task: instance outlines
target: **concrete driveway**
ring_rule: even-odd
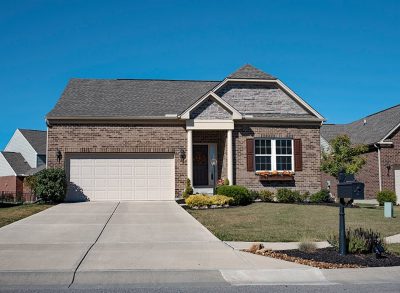
[[[227,278],[236,278],[230,274],[238,270],[269,269],[310,269],[303,266],[274,259],[248,254],[234,250],[219,240],[185,211],[176,202],[87,202],[77,203],[61,204],[0,229],[0,284],[12,284],[20,282],[33,283],[42,283],[67,286],[71,284],[107,284],[128,282],[138,283],[148,281],[172,281],[176,279],[191,281],[223,282]]]

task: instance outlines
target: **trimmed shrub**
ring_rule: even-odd
[[[259,191],[255,190],[249,190],[250,198],[251,196],[252,201],[254,201],[261,198],[260,197]]]
[[[355,229],[347,229],[346,234],[346,241],[347,249],[348,253],[357,254],[365,254],[372,253],[375,246],[379,245],[384,247],[384,241],[380,234],[371,230],[367,230],[362,228],[357,228]],[[339,240],[338,235],[332,235],[327,241],[337,250],[339,250]]]
[[[326,203],[331,201],[330,196],[330,192],[326,189],[321,189],[321,190],[315,193],[310,196],[310,202],[315,203]]]
[[[378,201],[380,206],[383,206],[384,204],[384,202],[392,202],[395,206],[396,202],[396,196],[395,192],[388,190],[384,190],[377,193],[377,201]]]
[[[200,194],[194,194],[196,195],[191,195],[185,199],[185,203],[191,208],[196,207],[200,207],[213,205],[220,206],[229,205],[233,202],[233,198],[222,195],[208,196],[210,195]]]
[[[278,202],[283,203],[290,203],[301,202],[302,200],[302,198],[300,192],[298,191],[291,190],[287,188],[281,188],[277,190],[277,194],[276,197]]]
[[[191,182],[189,178],[186,179],[186,184],[184,192],[182,193],[182,197],[185,199],[189,197],[189,196],[193,194],[193,189],[191,185]]]
[[[268,190],[261,190],[259,193],[259,198],[264,202],[273,202],[274,200],[274,193],[272,191]]]
[[[210,200],[212,205],[222,206],[226,205],[230,205],[233,201],[233,198],[231,197],[226,196],[222,195],[217,195],[213,196],[210,196]]]
[[[230,183],[228,178],[225,178],[224,181],[224,185],[229,185]]]
[[[185,200],[185,202],[190,208],[197,207],[207,206],[211,205],[211,201],[209,196],[201,194],[194,194],[196,195],[192,195],[188,196]]]
[[[233,200],[232,204],[235,205],[246,205],[251,203],[252,199],[250,193],[248,189],[242,186],[238,186],[236,185],[228,186],[224,185],[219,187],[216,189],[217,194],[228,196],[233,198]]]
[[[64,170],[60,168],[52,168],[48,169],[45,169],[36,174],[35,187],[34,191],[37,197],[41,199],[46,202],[54,202],[56,203],[61,202],[65,199],[67,187],[66,175]]]

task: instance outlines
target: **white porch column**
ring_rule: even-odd
[[[232,134],[232,130],[228,130],[227,133],[227,174],[229,182],[229,185],[233,185],[233,148],[232,144],[233,144]]]
[[[187,176],[190,180],[191,182],[192,187],[193,185],[193,147],[192,134],[192,130],[187,130]]]

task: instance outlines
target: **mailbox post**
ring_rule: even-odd
[[[340,200],[339,215],[339,252],[342,256],[347,254],[346,236],[345,233],[345,208],[346,202],[345,198],[350,200],[346,203],[351,203],[355,199],[364,199],[364,183],[358,182],[355,180],[354,175],[350,174],[345,174],[344,172],[340,172],[338,178],[339,182],[337,186],[337,193]]]

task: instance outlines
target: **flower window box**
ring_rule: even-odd
[[[259,178],[260,181],[290,181],[294,180],[294,172],[290,171],[257,171],[256,174]]]

